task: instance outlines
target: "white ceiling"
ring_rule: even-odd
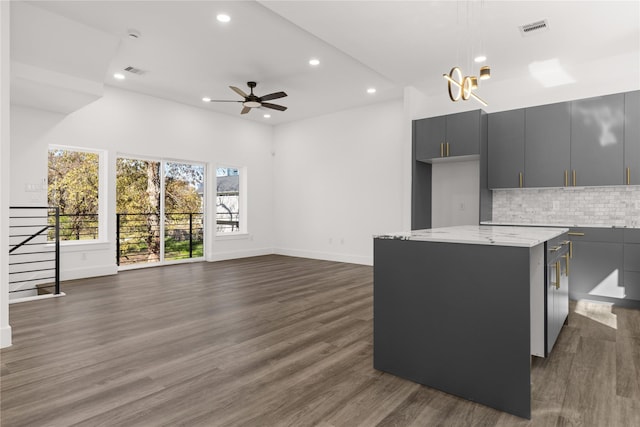
[[[245,90],[247,80],[258,81],[257,95],[283,90],[289,96],[272,102],[288,106],[285,112],[255,109],[243,117],[249,120],[275,124],[306,118],[403,96],[403,87],[414,86],[427,95],[445,94],[446,84],[442,76],[455,64],[476,74],[478,66],[470,59],[478,53],[486,53],[493,75],[486,88],[511,79],[530,81],[529,63],[555,58],[579,82],[592,84],[603,78],[615,78],[620,68],[640,64],[640,1],[504,1],[476,0],[472,1],[149,1],[39,1],[27,3],[83,24],[92,32],[98,30],[117,40],[117,47],[109,59],[84,54],[75,43],[60,43],[51,55],[42,49],[24,54],[26,44],[14,43],[12,26],[12,58],[34,66],[85,76],[106,60],[105,84],[238,116],[242,106],[238,103],[202,103],[201,97],[228,100],[241,99],[227,87],[233,85]],[[518,25],[549,19],[550,30],[526,37],[520,34]],[[111,76],[129,65],[147,71],[143,76],[127,74],[127,80],[117,81]],[[65,30],[50,25],[39,27],[40,37],[57,34]],[[597,71],[589,64],[607,59],[610,75],[604,77],[600,66]],[[214,19],[220,11],[231,15],[231,22],[223,24]],[[126,37],[129,29],[138,30],[142,35],[137,41]],[[313,68],[307,63],[313,56],[322,62]],[[374,96],[366,93],[368,86],[378,89]],[[264,112],[272,114],[270,119],[263,119]]]

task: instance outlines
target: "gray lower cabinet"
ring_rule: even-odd
[[[531,417],[530,286],[530,248],[487,245],[447,243],[375,238],[374,242],[373,289],[373,365],[376,369],[525,418]]]
[[[640,185],[640,91],[625,93],[625,114],[624,137],[624,158],[625,162],[624,179],[624,183],[632,185]]]
[[[574,300],[585,299],[593,299],[613,302],[625,300],[625,290],[623,284],[624,259],[623,230],[608,228],[582,228],[580,229],[571,229],[569,236],[572,242],[572,256],[570,265],[569,284],[569,297]]]
[[[571,111],[571,167],[572,173],[571,180],[573,186],[624,185],[624,139],[625,105],[624,94],[616,94],[573,101]]]
[[[490,114],[488,118],[488,185],[490,189],[522,187],[524,183],[525,141],[525,109],[518,109]]]
[[[624,270],[623,281],[627,299],[640,300],[640,229],[624,229]]]
[[[546,343],[545,354],[549,355],[554,345],[567,318],[569,311],[569,284],[570,264],[568,243],[567,236],[563,235],[557,242],[551,242],[551,245],[547,244],[546,290]]]
[[[525,112],[525,187],[560,187],[569,185],[568,178],[571,161],[571,104],[567,102],[559,103],[527,108]]]

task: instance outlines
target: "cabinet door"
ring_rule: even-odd
[[[488,119],[488,182],[489,188],[516,188],[521,186],[521,178],[524,174],[524,140],[525,118],[524,109],[519,109],[489,114]]]
[[[427,160],[441,157],[441,144],[445,143],[446,121],[445,115],[438,117],[416,120],[414,129],[416,141],[416,160]]]
[[[640,90],[633,92],[629,92],[625,94],[625,113],[624,136],[624,152],[625,172],[624,182],[632,185],[640,185]],[[627,182],[627,173],[629,178],[629,182]]]
[[[572,101],[571,116],[571,164],[572,174],[575,173],[576,179],[573,185],[582,186],[622,185],[624,175],[623,158],[624,154],[623,139],[624,117],[624,93],[605,96]]]
[[[624,243],[624,278],[625,293],[627,298],[636,300],[640,300],[640,244],[634,243]]]
[[[596,296],[614,298],[623,298],[625,294],[622,281],[623,267],[623,243],[612,243],[581,241],[573,241],[573,256],[571,263],[569,282],[569,297],[574,300]]]
[[[480,153],[480,110],[471,111],[453,114],[446,116],[446,142],[449,143],[449,156],[453,156],[476,155]]]
[[[571,119],[569,102],[526,108],[525,113],[525,187],[561,187],[565,185],[565,174],[569,173],[571,162],[570,152],[571,146]]]
[[[569,277],[570,271],[569,262],[566,255],[558,258],[557,263],[552,263],[547,266],[547,320],[546,351],[547,355],[550,353],[560,333],[569,312]]]

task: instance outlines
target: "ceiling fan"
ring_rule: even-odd
[[[266,101],[282,98],[288,95],[282,91],[265,95],[261,97],[256,96],[253,92],[253,87],[254,89],[258,83],[251,81],[246,83],[250,89],[250,94],[246,94],[244,91],[234,86],[229,86],[232,90],[244,98],[244,101],[218,100],[208,100],[208,102],[241,102],[243,105],[243,109],[241,110],[241,114],[246,114],[253,108],[264,107],[281,111],[285,111],[287,107],[281,105],[265,102]]]

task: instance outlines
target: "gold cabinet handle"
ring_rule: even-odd
[[[630,185],[630,167],[627,167],[626,170],[626,184],[629,185]]]
[[[523,188],[523,174],[521,171],[519,174],[519,187],[522,188]]]
[[[566,274],[565,274],[568,278],[569,274],[569,264],[570,254],[568,253],[564,255],[561,257],[565,259],[566,267]]]
[[[440,157],[444,157],[444,143],[441,143],[440,146]]]
[[[573,182],[573,186],[576,186],[577,185],[576,174],[576,170],[573,170],[572,174]]]
[[[551,252],[556,252],[561,249],[561,246],[556,246],[551,248],[548,250]]]
[[[564,183],[565,187],[569,186],[569,177],[568,170],[565,170],[564,173]]]
[[[583,232],[568,232],[567,234],[570,236],[585,236],[585,233]]]
[[[555,271],[555,276],[556,280],[554,284],[552,281],[551,285],[556,287],[556,289],[559,289],[560,287],[560,261],[558,261],[555,263],[556,273]]]
[[[449,144],[447,141],[446,146],[446,157],[449,157],[450,153]]]
[[[573,256],[572,252],[573,250],[573,246],[572,241],[568,240],[566,240],[562,242],[562,245],[569,245],[569,257],[572,258]]]

